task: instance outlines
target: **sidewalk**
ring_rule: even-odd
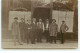
[[[20,49],[24,48],[22,49],[29,48],[37,48],[35,49],[40,48],[77,48],[78,46],[78,45],[77,41],[66,41],[63,45],[62,43],[61,45],[59,40],[57,40],[57,44],[56,45],[53,41],[53,44],[49,43],[46,43],[45,40],[41,43],[31,44],[32,43],[26,44],[28,43],[23,43],[23,45],[19,45],[17,42],[16,46],[14,46],[14,42],[10,39],[4,39],[4,41],[2,43],[2,48],[6,48],[10,49],[10,48],[14,49],[15,47],[16,49],[20,48],[18,49],[22,48]]]

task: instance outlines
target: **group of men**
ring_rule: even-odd
[[[14,21],[12,24],[12,28],[11,26],[12,30],[12,33],[14,42],[16,45],[16,42],[20,43],[21,46],[23,42],[24,43],[30,44],[29,43],[35,44],[37,42],[38,43],[42,43],[42,35],[43,37],[45,34],[46,42],[53,43],[53,39],[56,44],[58,30],[58,25],[56,24],[56,20],[54,19],[53,18],[51,23],[49,23],[49,21],[50,20],[46,19],[45,24],[43,23],[42,19],[39,19],[38,23],[34,17],[32,20],[32,24],[31,22],[30,24],[28,19],[26,24],[25,21],[22,17],[21,20],[21,22],[18,22],[18,17],[16,17],[15,16]],[[66,21],[62,21],[61,27],[60,28],[61,35],[62,37],[61,42],[63,45],[64,41],[64,33],[69,29],[65,22]],[[43,34],[44,32],[44,35]]]

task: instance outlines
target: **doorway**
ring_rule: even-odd
[[[52,19],[51,9],[49,8],[43,8],[37,7],[39,8],[34,8],[33,14],[33,18],[37,18],[36,19],[38,23],[39,19],[43,19],[42,20],[45,24],[46,19],[49,19],[50,22]]]

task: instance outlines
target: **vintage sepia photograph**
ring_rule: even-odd
[[[1,45],[3,49],[73,49],[78,48],[78,0],[3,0],[1,1],[2,5],[2,10],[1,10],[2,15],[1,19],[2,23],[1,22],[2,27],[1,32],[2,30],[2,36],[1,40],[2,38],[1,44],[3,45]]]

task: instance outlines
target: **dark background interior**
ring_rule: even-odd
[[[50,8],[35,8],[33,13],[33,17],[37,19],[38,22],[40,18],[41,19],[42,19],[44,23],[46,20],[47,19],[49,19],[50,22],[52,18],[51,19],[52,14],[51,16],[51,12]]]

